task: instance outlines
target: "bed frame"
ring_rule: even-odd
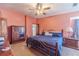
[[[55,50],[53,52],[55,57],[56,56],[58,55],[58,45],[57,41],[55,46],[47,44],[46,42],[40,42],[42,41],[39,42],[35,40],[34,40],[31,45],[31,47],[44,54],[45,55],[50,55],[50,52],[51,48]],[[26,41],[27,47],[29,47],[28,40],[28,36]],[[47,49],[47,52],[42,50],[41,49],[42,46],[43,48]],[[36,47],[36,48],[32,46],[38,46],[40,47]],[[62,32],[63,34],[63,29]]]
[[[45,42],[43,42],[39,41],[39,42],[35,40],[34,40],[31,45],[31,47],[44,54],[45,55],[50,55],[50,52],[51,48],[55,50],[53,52],[56,57],[58,54],[57,55],[58,51],[58,43],[56,43],[56,46],[50,45]],[[41,48],[43,48],[47,50],[48,51],[41,50]],[[27,40],[27,47],[29,47],[28,42]],[[32,47],[34,46],[39,46],[37,47]]]

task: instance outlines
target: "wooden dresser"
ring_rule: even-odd
[[[13,26],[9,26],[8,29],[8,35],[9,41],[11,44],[15,42],[21,41],[25,41],[25,30],[24,26],[19,26],[11,25]]]
[[[78,39],[65,37],[64,40],[64,46],[67,47],[77,49],[79,49],[79,40]]]

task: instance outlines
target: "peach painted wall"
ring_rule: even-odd
[[[11,9],[4,8],[0,7],[1,16],[4,18],[6,18],[8,26],[14,25],[23,26],[24,26],[25,21],[24,23],[25,20],[25,18],[24,14],[22,14],[18,12],[14,11]]]
[[[0,17],[2,17],[6,19],[7,21],[7,25],[9,26],[13,25],[20,26],[24,26],[25,24],[25,16],[22,14],[18,12],[11,10],[13,9],[9,9],[1,7],[0,8]],[[9,46],[9,41],[8,40],[10,39],[5,39],[5,42],[4,47],[7,46]]]
[[[28,37],[32,35],[32,24],[36,24],[37,22],[37,20],[36,19],[29,16],[26,16],[26,34]]]
[[[53,16],[49,17],[43,18],[38,19],[37,22],[39,25],[40,29],[40,33],[42,33],[43,30],[51,30],[52,29],[57,30],[66,29],[68,27],[72,27],[73,26],[72,21],[71,19],[70,21],[70,17],[79,16],[79,11],[77,12],[67,13]]]
[[[9,26],[13,25],[20,26],[25,26],[25,19],[26,19],[26,35],[31,36],[32,34],[32,24],[36,24],[36,19],[29,16],[26,16],[26,18],[25,17],[25,15],[15,11],[14,10],[1,7],[0,8],[0,12],[1,12],[0,16],[6,19],[7,21],[7,25]],[[7,45],[8,41],[9,40],[5,40],[5,46],[9,46]]]

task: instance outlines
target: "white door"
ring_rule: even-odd
[[[32,35],[35,36],[36,36],[37,32],[37,24],[32,24]]]

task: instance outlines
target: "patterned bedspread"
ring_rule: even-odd
[[[29,44],[31,44],[33,40],[36,40],[37,41],[45,42],[51,45],[56,45],[56,41],[58,43],[58,55],[61,55],[62,52],[62,43],[63,43],[63,37],[52,37],[52,36],[37,35],[37,36],[33,36],[29,38],[28,42],[29,42]],[[52,53],[50,52],[50,55],[52,55]],[[52,50],[51,50],[52,51]]]

